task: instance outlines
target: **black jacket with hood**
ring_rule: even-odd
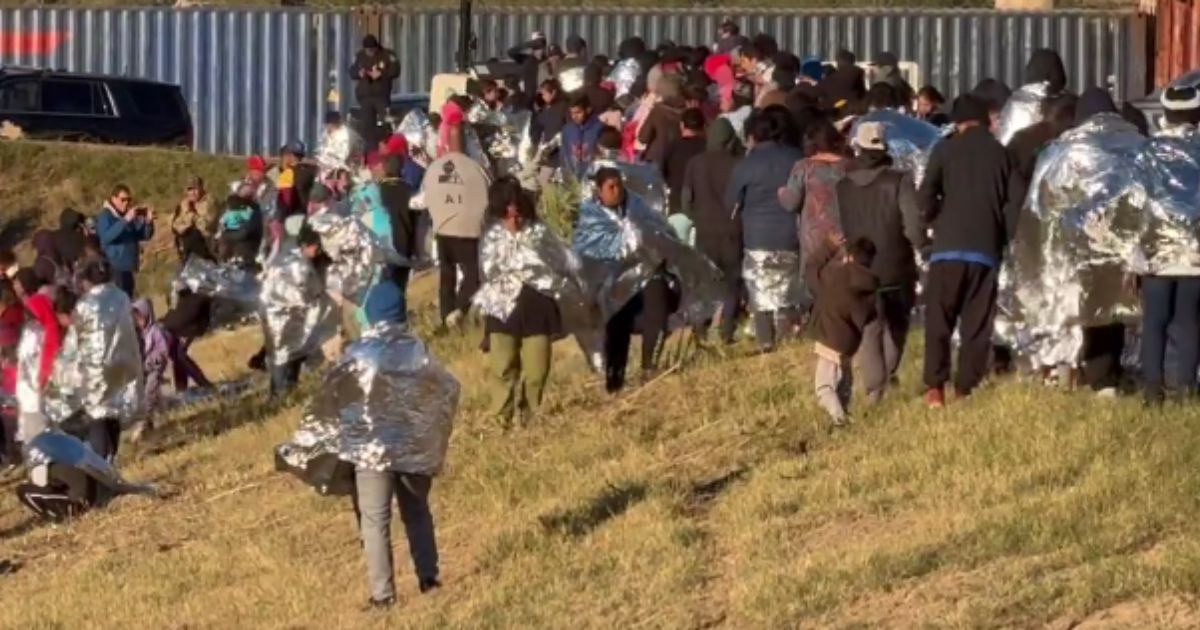
[[[922,220],[911,175],[893,169],[885,155],[881,158],[875,158],[869,154],[859,157],[837,186],[837,201],[843,234],[848,242],[864,237],[870,239],[877,249],[871,269],[883,287],[892,287],[914,283],[918,277],[916,255],[928,246],[925,224]]]
[[[360,50],[356,55],[355,60],[350,69],[350,78],[356,82],[355,93],[358,99],[370,98],[381,99],[390,99],[394,81],[400,74],[400,66],[395,54],[392,50],[380,47],[374,55],[370,55],[364,50]],[[381,72],[381,76],[377,79],[359,76],[360,71],[369,71],[373,68],[378,68]]]
[[[70,207],[62,211],[59,220],[59,228],[53,232],[54,245],[62,264],[66,265],[69,269],[73,269],[83,252],[86,236],[84,232],[84,216]]]
[[[1043,48],[1033,52],[1025,68],[1025,85],[1048,82],[1048,89],[1047,93],[1051,95],[1059,93],[1066,89],[1067,81],[1065,67],[1058,53],[1051,49]]]

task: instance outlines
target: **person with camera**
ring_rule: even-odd
[[[140,248],[142,242],[150,240],[154,233],[154,211],[146,206],[135,204],[129,186],[118,184],[96,218],[97,232],[103,252],[113,269],[113,283],[132,299],[135,295],[135,276],[140,264]]]

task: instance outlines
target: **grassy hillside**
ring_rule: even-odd
[[[858,408],[853,427],[830,435],[812,398],[812,349],[800,342],[769,356],[751,356],[749,347],[689,353],[685,364],[641,388],[609,399],[569,342],[559,343],[545,413],[531,426],[504,433],[488,418],[490,373],[475,329],[464,337],[432,335],[435,281],[427,275],[413,286],[417,328],[465,386],[447,469],[433,492],[445,587],[431,596],[417,595],[399,523],[394,531],[401,604],[392,612],[367,612],[365,567],[348,501],[320,497],[290,476],[272,471],[272,449],[299,423],[300,404],[273,409],[256,397],[225,407],[205,407],[174,415],[145,444],[123,446],[121,463],[128,477],[159,483],[166,498],[123,498],[106,510],[56,528],[33,524],[12,498],[13,478],[0,482],[0,563],[15,567],[0,576],[1,628],[433,628],[656,628],[917,627],[1192,628],[1200,624],[1193,597],[1200,583],[1200,410],[1190,405],[1147,415],[1134,400],[1108,401],[1008,380],[986,386],[971,400],[931,413],[916,401],[920,339],[912,347],[900,388],[875,409]],[[206,338],[198,350],[201,364],[224,378],[237,377],[259,341],[251,329]]]

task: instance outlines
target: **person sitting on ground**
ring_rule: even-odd
[[[224,261],[244,269],[250,269],[254,267],[263,236],[261,211],[256,202],[243,195],[234,194],[227,197],[227,208],[221,216],[219,238]]]
[[[876,294],[879,280],[870,270],[875,254],[875,245],[868,238],[859,238],[842,247],[837,244],[837,235],[831,234],[824,248],[810,258],[808,268],[808,282],[816,297],[813,318],[813,333],[817,363],[815,371],[815,390],[818,403],[826,411],[835,427],[846,425],[853,378],[851,362],[861,343],[864,329],[876,318]]]
[[[155,318],[153,307],[148,299],[142,298],[133,303],[131,310],[132,319],[139,334],[144,382],[142,412],[145,416],[135,426],[131,434],[131,441],[137,442],[145,431],[153,428],[152,415],[162,409],[162,386],[170,359],[170,350],[171,344],[165,331]]]

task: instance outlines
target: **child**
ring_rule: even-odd
[[[170,344],[165,331],[155,320],[152,303],[143,297],[132,304],[132,315],[141,343],[145,387],[143,412],[148,416],[159,409],[161,405],[161,393],[165,372],[170,360]],[[145,429],[151,428],[151,420],[140,421],[131,437],[135,442]]]
[[[851,360],[861,343],[864,327],[874,319],[878,280],[869,269],[875,255],[875,246],[869,239],[860,238],[840,248],[831,236],[809,261],[808,280],[815,296],[813,331],[817,361],[815,376],[815,389],[818,403],[829,415],[835,427],[845,426],[852,385]]]

